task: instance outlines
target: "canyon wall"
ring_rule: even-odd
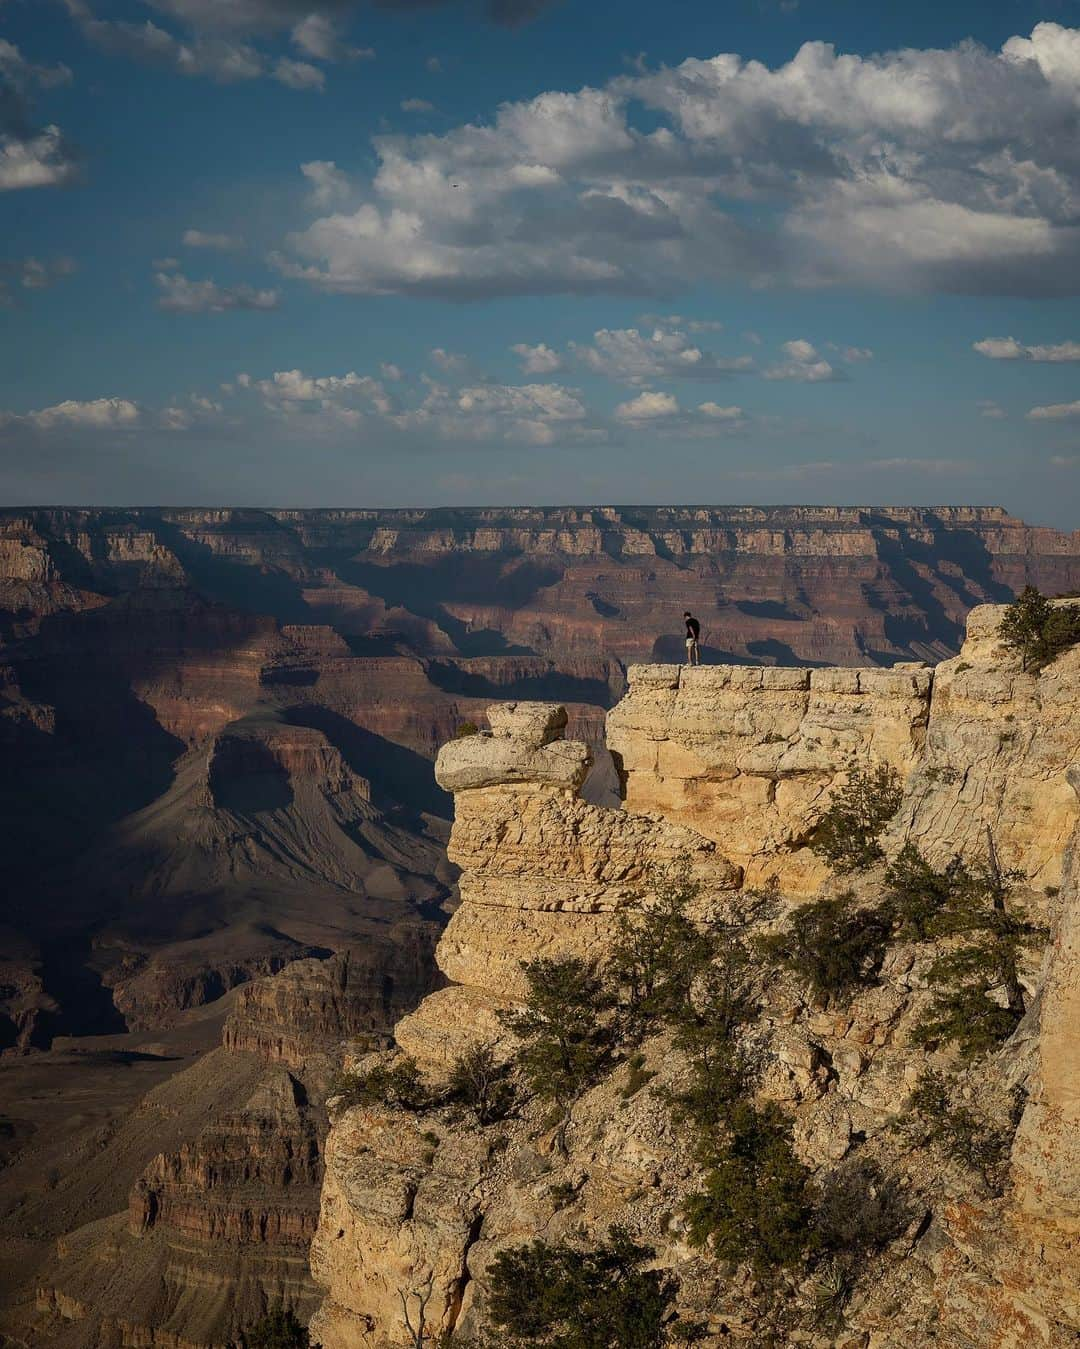
[[[935,943],[904,941],[891,947],[877,981],[844,1006],[822,1004],[793,975],[766,980],[753,1036],[763,1096],[781,1103],[791,1119],[797,1156],[824,1182],[850,1157],[874,1161],[900,1177],[911,1221],[846,1312],[844,1345],[896,1349],[930,1341],[992,1349],[1073,1345],[1080,1334],[1075,1237],[1080,1211],[1076,1182],[1076,862],[1064,845],[1078,830],[1080,807],[1065,770],[1080,761],[1080,648],[1035,677],[995,640],[1000,608],[974,612],[963,652],[934,671],[631,668],[629,695],[609,716],[609,737],[626,786],[623,810],[590,806],[579,797],[588,747],[562,740],[565,712],[531,703],[491,707],[490,733],[451,743],[440,752],[436,773],[456,800],[450,854],[461,867],[461,903],[439,945],[437,961],[450,982],[397,1024],[396,1041],[438,1083],[463,1049],[484,1041],[505,1057],[513,1045],[497,1014],[521,1002],[523,958],[573,955],[602,962],[619,908],[638,902],[652,866],[679,860],[701,887],[702,914],[738,922],[749,934],[772,932],[801,897],[838,891],[816,868],[805,845],[830,796],[853,765],[888,763],[904,783],[904,802],[885,842],[892,853],[910,836],[940,861],[957,851],[984,858],[988,825],[1001,857],[1018,870],[1030,912],[1053,923],[1054,941],[1045,960],[1027,960],[1022,975],[1034,1007],[1000,1057],[970,1089],[1003,1119],[1012,1087],[1028,1092],[1004,1196],[987,1197],[925,1150],[904,1147],[892,1126],[930,1056],[911,1036],[927,1003]],[[580,1096],[558,1123],[536,1101],[487,1129],[445,1107],[413,1115],[376,1105],[337,1110],[328,1140],[321,1217],[312,1248],[312,1272],[325,1293],[311,1330],[325,1349],[393,1346],[402,1330],[401,1297],[426,1288],[430,1322],[466,1338],[483,1324],[486,1270],[499,1249],[537,1237],[600,1238],[612,1222],[625,1223],[680,1280],[680,1310],[706,1321],[708,1346],[761,1334],[747,1287],[689,1243],[677,1210],[696,1173],[664,1104],[623,1066]],[[679,1063],[662,1036],[643,1046],[654,1088],[679,1085]],[[880,872],[844,882],[871,904],[881,888]]]

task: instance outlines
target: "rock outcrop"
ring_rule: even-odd
[[[902,666],[887,670],[632,666],[628,673],[630,693],[608,716],[607,741],[623,779],[626,808],[634,813],[657,811],[710,837],[745,870],[749,885],[773,879],[796,893],[814,892],[828,872],[806,845],[834,789],[853,768],[886,765],[905,778],[921,758],[930,718],[932,671]]]
[[[584,750],[561,741],[562,711],[528,704],[491,708],[491,731],[445,747],[436,772],[456,798],[450,855],[461,868],[461,903],[438,947],[437,960],[449,981],[396,1026],[396,1043],[437,1083],[464,1049],[482,1041],[509,1052],[499,1013],[524,995],[521,961],[544,955],[604,961],[618,910],[639,901],[653,867],[678,861],[701,886],[708,911],[737,918],[745,933],[768,932],[824,880],[805,845],[828,800],[853,765],[888,764],[904,784],[904,802],[886,842],[893,852],[910,836],[935,857],[983,854],[989,826],[1000,857],[1019,869],[1031,909],[1056,923],[1050,959],[1023,968],[1033,1007],[1001,1056],[967,1078],[969,1097],[1003,1121],[1013,1087],[1028,1091],[1004,1196],[987,1198],[963,1173],[901,1143],[893,1125],[928,1058],[911,1036],[928,999],[928,969],[940,951],[928,940],[893,944],[874,984],[843,1006],[822,1004],[793,975],[766,980],[752,1033],[762,1096],[782,1103],[798,1156],[823,1184],[851,1157],[885,1166],[904,1190],[908,1226],[849,1304],[839,1344],[890,1349],[931,1342],[987,1349],[1074,1345],[1078,1335],[1076,1236],[1080,1219],[1075,1017],[1078,982],[1076,860],[1069,853],[1059,896],[1060,854],[1080,815],[1065,769],[1079,760],[1080,651],[1073,650],[1037,677],[1023,673],[993,638],[1001,611],[976,610],[963,654],[935,670],[631,669],[629,696],[609,715],[609,738],[624,777],[625,808],[608,810],[580,800]],[[480,1128],[444,1106],[414,1115],[371,1104],[338,1111],[328,1139],[321,1217],[312,1248],[312,1271],[325,1296],[311,1326],[323,1349],[398,1343],[402,1296],[428,1289],[428,1322],[467,1337],[483,1324],[486,1268],[500,1248],[536,1237],[598,1238],[617,1220],[657,1249],[657,1263],[679,1275],[683,1310],[705,1321],[707,1345],[760,1336],[752,1291],[689,1245],[677,1213],[696,1170],[659,1096],[641,1088],[642,1071],[659,1087],[679,1085],[679,1060],[662,1036],[646,1044],[644,1065],[624,1067],[579,1096],[556,1129],[534,1103],[495,1127]],[[881,884],[879,875],[849,882],[871,903]],[[1017,739],[993,751],[988,736],[1016,724]]]

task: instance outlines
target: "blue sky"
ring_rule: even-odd
[[[5,502],[353,505],[596,502],[998,502],[1034,521],[1080,526],[1080,1],[938,5],[600,0],[0,0],[0,484]]]

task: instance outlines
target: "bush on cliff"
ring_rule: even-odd
[[[622,910],[618,916],[614,946],[604,973],[619,987],[624,1033],[632,1041],[657,1031],[659,1023],[673,1024],[694,1015],[693,987],[712,962],[714,944],[707,933],[688,916],[688,908],[699,896],[700,886],[684,879],[685,865],[668,872],[658,871],[653,880],[652,893],[642,899],[640,908]]]
[[[635,1244],[623,1228],[612,1227],[607,1242],[591,1250],[578,1250],[563,1242],[552,1244],[539,1240],[500,1252],[489,1269],[489,1309],[492,1322],[505,1333],[509,1347],[542,1346],[553,1349],[658,1349],[665,1343],[664,1323],[678,1283],[664,1272],[643,1268],[656,1254],[651,1248]]]
[[[463,1052],[452,1065],[447,1085],[449,1098],[464,1105],[473,1111],[478,1124],[485,1126],[505,1119],[514,1106],[514,1091],[508,1076],[508,1067],[497,1060],[491,1045],[477,1044]]]
[[[960,939],[930,964],[928,975],[935,992],[931,1004],[913,1035],[915,1042],[927,1045],[955,1044],[963,1057],[971,1059],[993,1050],[1012,1034],[1027,1009],[1020,971],[1023,953],[1046,942],[1047,929],[1030,921],[1012,893],[1017,877],[1000,871],[992,857],[990,862],[970,867],[957,860],[951,865],[946,900],[932,926],[934,935]]]
[[[342,1071],[334,1076],[328,1089],[327,1099],[338,1098],[345,1108],[362,1105],[388,1105],[415,1112],[427,1109],[434,1103],[433,1093],[426,1084],[415,1061],[407,1056],[398,1058],[392,1065],[381,1063],[364,1073]]]
[[[755,1104],[742,1083],[740,1070],[714,1064],[707,1073],[699,1073],[692,1089],[682,1099],[683,1108],[695,1121],[697,1135],[695,1153],[707,1170],[702,1188],[688,1196],[684,1208],[691,1244],[709,1247],[718,1258],[748,1262],[760,1273],[797,1264],[809,1249],[813,1198],[809,1173],[793,1153],[789,1123],[776,1103]]]
[[[877,840],[887,822],[894,816],[902,803],[902,789],[899,777],[892,768],[880,764],[875,769],[854,769],[844,786],[834,795],[819,822],[810,845],[812,850],[824,858],[836,872],[843,874],[869,867],[884,855]]]
[[[611,1019],[615,999],[607,985],[584,961],[578,959],[556,960],[542,958],[521,964],[528,986],[523,1010],[500,1013],[500,1020],[520,1041],[516,1060],[533,1094],[564,1106],[595,1080],[610,1058],[615,1039]]]
[[[849,893],[838,897],[816,901],[794,909],[784,930],[758,939],[757,948],[767,958],[805,978],[814,992],[825,998],[849,998],[858,988],[874,982],[883,960],[891,930],[891,921],[887,911],[857,906]]]
[[[1005,1169],[1025,1098],[1023,1090],[1015,1087],[1008,1097],[1008,1109],[999,1117],[992,1119],[982,1111],[963,1101],[954,1104],[949,1083],[941,1073],[928,1070],[923,1073],[893,1127],[913,1146],[920,1148],[930,1146],[964,1167],[979,1174],[991,1192],[999,1192],[1005,1180]]]
[[[299,1322],[291,1308],[282,1303],[276,1303],[259,1320],[242,1332],[233,1349],[318,1349],[317,1345],[312,1345],[306,1328]]]
[[[886,870],[884,904],[891,917],[896,935],[907,940],[923,941],[933,938],[950,904],[953,893],[960,879],[961,863],[957,858],[941,871],[932,868],[913,843],[907,843]]]
[[[1033,586],[1027,585],[1015,601],[1008,606],[999,626],[998,635],[1004,644],[1021,655],[1023,670],[1038,673],[1064,651],[1080,642],[1080,606],[1054,605]]]

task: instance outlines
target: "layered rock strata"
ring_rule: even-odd
[[[1076,1304],[1078,1201],[1074,1157],[1080,1136],[1075,1069],[1076,868],[1069,860],[1061,895],[1046,879],[1060,873],[1060,850],[1080,816],[1064,767],[1080,759],[1080,735],[1067,691],[1080,689],[1080,650],[1068,654],[1040,676],[1026,675],[993,638],[1001,612],[975,611],[964,652],[945,668],[865,671],[630,670],[630,694],[608,718],[628,797],[620,812],[585,805],[577,794],[586,764],[584,748],[559,740],[565,714],[528,705],[492,708],[491,731],[444,748],[436,772],[456,797],[450,853],[462,868],[461,902],[436,955],[451,985],[429,996],[396,1030],[397,1043],[437,1082],[462,1050],[480,1039],[509,1050],[498,1013],[523,995],[520,961],[544,954],[602,961],[611,944],[613,915],[647,887],[649,866],[680,859],[714,908],[738,917],[746,933],[769,932],[818,884],[804,845],[831,794],[854,764],[888,763],[904,783],[904,803],[886,843],[894,852],[909,835],[939,859],[951,850],[984,856],[988,825],[1000,855],[1022,870],[1029,911],[1055,923],[1051,955],[1023,967],[1033,1009],[1002,1054],[962,1076],[965,1093],[991,1120],[1005,1119],[1012,1087],[1029,1091],[1004,1197],[988,1198],[966,1172],[898,1141],[893,1121],[929,1061],[911,1033],[929,999],[928,970],[940,951],[931,941],[891,946],[875,984],[841,1007],[822,1006],[795,976],[768,977],[751,1035],[761,1069],[759,1090],[790,1114],[796,1152],[822,1184],[851,1158],[878,1163],[900,1180],[909,1225],[879,1257],[845,1312],[845,1345],[890,1349],[931,1342],[987,1349],[1074,1345],[1080,1329]],[[381,1106],[345,1110],[333,1122],[312,1269],[325,1294],[312,1326],[324,1349],[363,1344],[389,1349],[402,1334],[401,1297],[427,1289],[429,1322],[468,1338],[484,1321],[485,1271],[498,1249],[536,1237],[600,1237],[614,1221],[625,1222],[680,1279],[683,1310],[707,1322],[709,1346],[760,1336],[752,1291],[690,1246],[677,1212],[696,1171],[661,1099],[633,1082],[624,1067],[579,1097],[555,1134],[538,1105],[485,1130],[444,1108],[411,1117]],[[679,1085],[679,1061],[661,1036],[645,1047],[654,1086]],[[1016,748],[991,754],[987,737],[1011,715],[1018,724]],[[880,893],[881,875],[847,881],[869,903]]]

